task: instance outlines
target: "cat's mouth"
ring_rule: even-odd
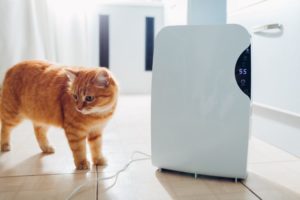
[[[88,109],[84,108],[85,109],[79,110],[77,107],[76,110],[82,114],[86,115],[93,114],[103,114],[108,112],[111,111],[114,105],[113,101],[112,103],[110,103],[100,107],[93,107]]]
[[[76,107],[75,106],[76,111],[80,113],[84,114],[84,111],[85,109],[80,110]]]

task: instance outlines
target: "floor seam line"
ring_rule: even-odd
[[[73,175],[88,174],[93,174],[97,172],[80,172],[78,173],[65,173],[49,174],[34,174],[24,175],[20,175],[4,176],[0,176],[0,180],[2,178],[16,178],[23,177],[38,176],[51,176],[66,175]]]
[[[249,191],[254,195],[260,200],[264,200],[257,194],[249,187],[244,183],[241,181],[239,182]]]

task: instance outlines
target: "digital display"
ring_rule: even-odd
[[[242,75],[247,75],[247,68],[240,68],[239,70],[239,74]]]

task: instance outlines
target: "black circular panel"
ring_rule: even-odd
[[[249,45],[249,47],[245,49],[238,59],[235,68],[235,77],[238,85],[241,90],[251,99],[251,45]]]

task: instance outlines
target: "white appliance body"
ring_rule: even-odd
[[[251,71],[250,36],[244,28],[238,25],[220,25],[218,26],[177,26],[164,28],[158,35],[155,42],[152,83],[151,128],[152,163],[159,168],[197,174],[234,178],[247,178],[247,162],[249,131],[251,95]]]

